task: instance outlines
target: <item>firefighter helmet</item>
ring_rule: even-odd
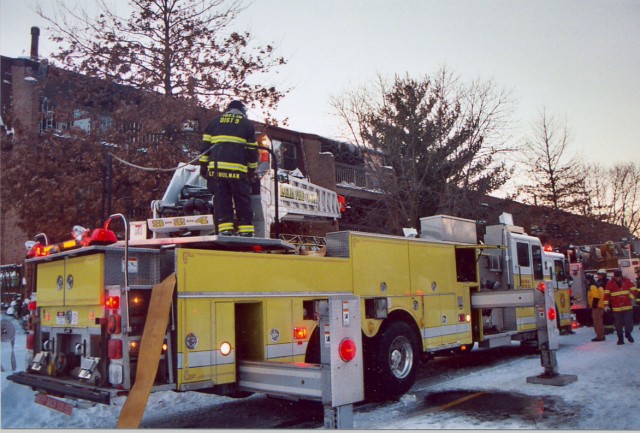
[[[234,109],[240,110],[242,113],[246,115],[246,108],[243,102],[239,100],[232,100],[227,107],[227,111]]]

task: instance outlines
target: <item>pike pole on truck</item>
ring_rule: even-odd
[[[539,239],[528,235],[504,213],[498,225],[487,226],[483,244],[477,241],[475,221],[443,215],[422,218],[420,238],[343,231],[328,233],[322,243],[322,254],[305,254],[303,245],[269,237],[268,220],[290,213],[314,217],[339,217],[337,194],[304,181],[272,174],[271,203],[261,204],[266,227],[262,237],[248,238],[212,235],[213,226],[205,192],[197,184],[195,171],[186,166],[184,172],[177,172],[163,200],[152,204],[153,217],[145,222],[129,222],[123,214],[111,215],[102,228],[91,230],[73,227],[73,240],[52,245],[31,241],[26,266],[30,266],[36,300],[29,305],[26,371],[10,375],[8,379],[33,388],[41,402],[54,396],[110,404],[115,396],[128,396],[120,417],[129,419],[122,425],[136,427],[149,391],[193,391],[241,397],[257,392],[290,398],[317,399],[338,408],[364,399],[377,400],[400,396],[412,387],[421,360],[440,354],[511,345],[513,341],[537,345],[545,355],[545,375],[558,374],[549,352],[557,348],[558,319],[565,320],[557,296],[561,291]],[[119,240],[114,230],[120,222],[124,235]],[[179,213],[174,217],[161,213],[168,209]]]

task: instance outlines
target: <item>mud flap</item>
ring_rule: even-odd
[[[153,287],[147,318],[140,344],[139,355],[135,382],[124,404],[118,420],[117,428],[138,428],[143,416],[146,405],[155,379],[161,353],[161,348],[165,337],[173,295],[173,290],[176,283],[175,272],[163,281]]]

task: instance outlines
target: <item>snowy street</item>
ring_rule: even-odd
[[[539,355],[515,343],[509,347],[489,351],[476,349],[467,355],[436,359],[424,364],[413,389],[398,401],[382,403],[363,403],[355,406],[354,429],[572,429],[640,430],[639,392],[640,386],[640,334],[636,327],[634,333],[637,343],[617,346],[615,337],[610,334],[605,342],[592,342],[593,328],[579,328],[574,335],[561,336],[557,356],[560,374],[577,374],[578,381],[562,387],[528,384],[525,378],[543,373]],[[284,401],[257,394],[245,399],[235,399],[193,392],[181,393],[168,391],[151,394],[140,428],[190,428],[283,429],[292,428],[315,429],[322,428],[322,407],[317,403]],[[11,372],[11,344],[2,342],[2,388],[1,401],[2,428],[74,428],[78,429],[115,428],[124,398],[119,398],[110,406],[80,403],[70,416],[35,404],[35,392],[5,379]],[[15,350],[18,371],[23,370],[25,361],[25,333],[17,326]]]

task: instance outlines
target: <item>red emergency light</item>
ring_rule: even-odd
[[[544,251],[547,252],[552,252],[553,250],[552,246],[547,244],[547,245],[544,246]]]
[[[547,313],[548,317],[549,320],[554,321],[555,321],[556,317],[556,312],[554,308],[549,308]]]
[[[91,235],[87,237],[87,245],[102,245],[114,243],[118,241],[116,236],[114,232],[110,230],[102,228],[98,228],[91,231]]]
[[[71,232],[73,239],[52,245],[43,245],[39,242],[36,242],[32,245],[28,245],[27,258],[41,257],[67,250],[85,246],[98,245],[105,245],[117,242],[117,237],[114,232],[108,229],[111,219],[105,223],[104,228],[100,228],[92,230],[86,229],[80,226],[74,226]]]

